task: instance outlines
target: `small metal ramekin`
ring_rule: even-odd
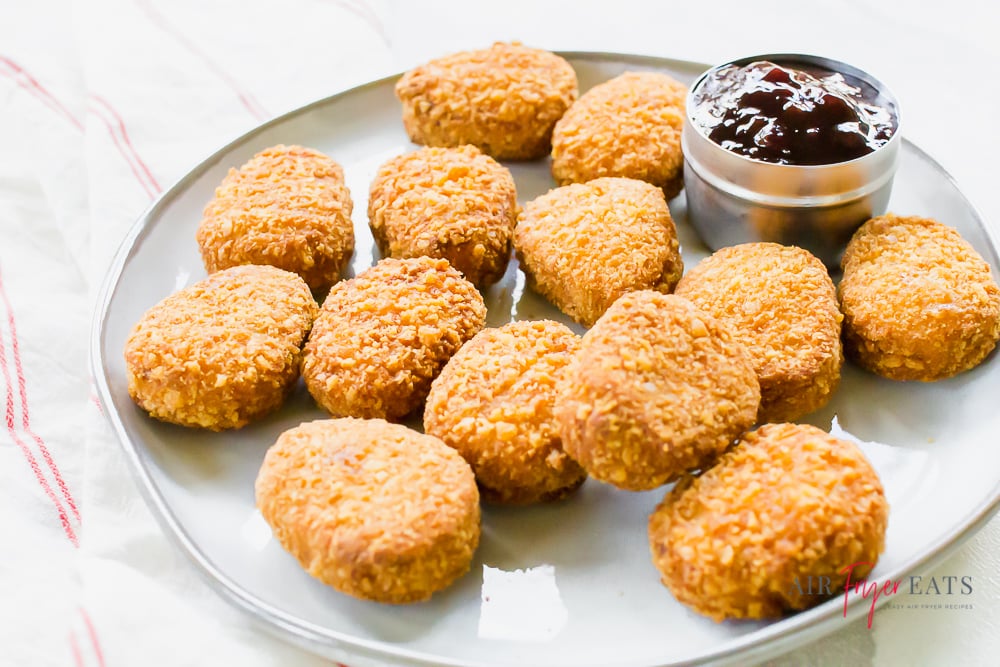
[[[684,176],[688,218],[705,243],[712,249],[753,241],[769,241],[804,247],[830,266],[836,265],[853,232],[866,220],[886,212],[901,143],[899,106],[895,97],[884,84],[867,73],[843,62],[817,56],[798,54],[766,54],[739,59],[708,70],[691,86],[682,136],[682,149],[685,157]],[[817,66],[840,73],[870,85],[877,93],[876,104],[893,108],[897,127],[888,142],[870,153],[850,161],[824,165],[799,166],[763,162],[730,151],[713,142],[692,119],[694,94],[705,79],[720,68],[732,65],[743,66],[762,59],[786,66]]]

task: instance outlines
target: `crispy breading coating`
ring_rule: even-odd
[[[674,198],[683,188],[683,158],[681,146],[681,135],[684,119],[687,87],[667,75],[653,72],[627,72],[589,90],[574,103],[556,125],[552,138],[552,173],[559,185],[586,182],[599,177],[614,176],[643,180],[663,189],[667,199]]]
[[[581,346],[566,375],[554,409],[565,451],[582,465],[592,477],[628,490],[648,490],[669,482],[688,470],[706,467],[755,421],[760,398],[758,381],[746,349],[716,319],[698,309],[685,298],[651,291],[640,291],[623,295],[582,338]]]
[[[817,594],[823,580],[828,594],[842,594],[848,566],[863,562],[850,573],[852,582],[868,575],[884,549],[889,508],[879,477],[856,445],[835,438],[811,425],[768,424],[745,436],[712,467],[699,476],[684,476],[650,516],[648,529],[653,561],[662,576],[662,581],[678,601],[715,620],[772,618],[819,604],[830,596]]]
[[[566,60],[550,52],[515,43],[496,43],[488,49],[461,52],[433,60],[404,74],[396,84],[395,91],[403,106],[403,122],[410,139],[416,143],[431,146],[459,146],[470,143],[496,159],[533,159],[543,157],[549,152],[553,127],[577,97],[577,80],[574,70]]]
[[[480,537],[479,497],[472,471],[462,458],[438,439],[383,420],[341,419],[311,421],[282,433],[266,454],[255,484],[257,506],[279,543],[313,576],[341,592],[362,599],[395,604],[423,601],[452,583],[468,571]]]
[[[424,414],[424,432],[438,437],[458,451],[471,465],[484,498],[496,503],[525,504],[561,498],[579,487],[587,476],[584,470],[563,452],[553,410],[558,384],[579,345],[579,337],[561,323],[543,320],[513,322],[496,329],[485,329],[462,347],[451,359],[432,385]]]
[[[445,260],[422,257],[406,259],[384,259],[354,278],[334,285],[324,303],[305,348],[302,373],[309,391],[321,406],[335,416],[398,419],[421,407],[434,379],[451,356],[484,326],[486,310],[482,295]]]
[[[771,243],[749,243],[721,249],[695,266],[678,283],[675,293],[690,300],[699,308],[720,320],[749,353],[760,383],[761,399],[758,422],[793,421],[827,404],[839,384],[843,357],[840,337],[842,320],[833,283],[823,263],[805,249]]]
[[[280,407],[298,377],[302,346],[319,309],[305,283],[295,274],[267,266],[242,266],[221,271],[162,300],[147,311],[131,331],[124,350],[129,393],[134,402],[161,421],[216,431],[240,427]]]
[[[683,267],[675,226],[662,192],[648,183],[625,178],[600,178],[584,184],[574,184],[554,189],[526,204],[518,219],[514,234],[514,244],[521,267],[531,287],[581,324],[589,327],[624,293],[648,288],[670,293],[682,275]]]
[[[848,357],[866,369],[890,379],[932,381],[950,377],[977,366],[993,350],[1000,335],[1000,292],[988,264],[954,229],[932,219],[886,215],[867,221],[851,239],[842,261],[844,274],[838,290],[844,315],[844,345]]]
[[[206,270],[210,273],[236,265],[263,264],[274,266],[299,274],[312,289],[324,288],[336,283],[354,250],[354,231],[351,217],[353,206],[341,166],[326,155],[309,148],[279,145],[261,151],[238,169],[231,169],[206,207],[196,235]]]
[[[427,256],[446,259],[477,287],[485,287],[499,280],[504,275],[511,253],[511,243],[517,210],[515,182],[508,170],[472,145],[455,148],[426,148],[396,157],[383,164],[371,185],[368,208],[369,224],[382,256],[401,258]]]

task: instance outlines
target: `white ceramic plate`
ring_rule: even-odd
[[[631,494],[591,481],[565,503],[526,509],[485,508],[482,541],[470,574],[428,603],[400,607],[361,602],[338,593],[308,576],[276,543],[254,509],[253,482],[264,452],[282,430],[323,415],[301,386],[278,415],[236,432],[214,435],[152,421],[128,397],[122,350],[129,330],[149,306],[205,276],[194,237],[202,209],[227,171],[273,143],[304,144],[328,153],[344,166],[354,203],[357,244],[352,271],[362,271],[377,259],[365,216],[368,186],[380,162],[414,148],[403,131],[392,77],[320,101],[265,124],[212,155],[163,195],[135,225],[112,265],[95,319],[92,358],[101,400],[150,505],[164,529],[222,596],[289,640],[351,665],[468,665],[641,666],[749,662],[783,651],[844,626],[842,598],[777,622],[714,623],[685,609],[661,585],[649,558],[646,518],[665,491]],[[831,404],[808,420],[826,429],[836,413],[843,427],[858,437],[892,446],[867,448],[884,481],[891,504],[887,548],[872,577],[881,580],[932,567],[987,520],[1000,503],[1000,451],[995,440],[1000,424],[995,397],[1000,389],[1000,366],[994,356],[976,370],[936,384],[895,383],[846,367],[841,388]],[[905,142],[890,209],[899,213],[932,216],[956,227],[998,271],[996,245],[982,220],[942,168],[913,145]],[[566,54],[578,73],[582,90],[631,68],[662,70],[690,83],[706,66],[678,61],[620,55]],[[567,318],[524,288],[523,276],[513,261],[503,281],[488,291],[489,324],[495,327],[512,319]],[[547,161],[510,164],[522,203],[553,187]],[[683,195],[670,203],[679,227],[686,266],[691,267],[707,253],[686,224]],[[506,571],[552,565],[529,580],[517,575],[490,577],[491,608],[481,617],[485,565]],[[868,613],[868,600],[852,599],[846,616],[851,619]]]

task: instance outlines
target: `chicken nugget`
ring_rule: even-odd
[[[271,265],[299,274],[313,290],[328,287],[338,280],[354,250],[354,231],[351,217],[353,206],[341,166],[329,157],[310,148],[279,145],[261,151],[238,169],[231,169],[205,209],[196,236],[206,270],[210,273],[233,266],[249,264]]]
[[[217,430],[238,428],[280,407],[298,377],[302,346],[319,309],[305,283],[298,275],[268,266],[242,266],[223,270],[162,300],[146,312],[132,330],[124,348],[129,393],[134,401],[156,419],[185,426]]]
[[[424,601],[468,572],[480,535],[479,497],[472,471],[462,457],[438,439],[383,420],[341,419],[311,421],[282,433],[266,454],[255,483],[256,503],[278,542],[313,576],[341,592],[362,599],[394,604]]]
[[[451,356],[485,325],[486,309],[482,295],[445,260],[422,257],[406,259],[384,259],[354,278],[335,285],[324,302],[305,348],[302,373],[308,389],[319,405],[335,416],[400,419],[421,406],[434,379]]]
[[[552,175],[560,185],[584,182],[600,177],[612,176],[639,179],[663,189],[665,196],[670,199],[677,195],[683,187],[683,160],[681,141],[687,87],[667,75],[653,72],[627,72],[590,89],[574,103],[556,125],[552,138]]]
[[[648,490],[668,482],[687,471],[709,465],[742,433],[754,423],[760,400],[759,384],[747,351],[721,323],[682,297],[640,290],[622,296],[582,338],[581,346],[569,368],[556,401],[555,412],[564,449],[593,477],[627,490]]]
[[[853,236],[842,259],[843,277],[838,290],[844,315],[844,345],[848,357],[866,369],[889,379],[931,381],[950,377],[979,365],[994,348],[1000,335],[1000,292],[988,264],[954,229],[928,218],[886,215],[869,220]]]
[[[382,256],[401,258],[427,256],[446,259],[477,287],[484,287],[497,281],[503,276],[509,260],[517,207],[515,183],[508,170],[473,146],[468,145],[456,148],[426,148],[391,159],[380,168],[371,186],[368,208],[369,224]]]
[[[579,346],[579,337],[564,325],[551,321],[511,322],[498,329],[485,329],[462,347],[432,384],[424,414],[424,432],[438,437],[458,451],[471,465],[484,498],[496,503],[525,504],[561,498],[579,487],[587,476],[584,470],[563,452],[553,411],[558,382]]]
[[[626,178],[600,178],[584,184],[574,184],[557,188],[529,202],[519,216],[514,235],[514,247],[529,285],[578,322],[589,327],[625,292],[644,289],[654,289],[664,292],[671,292],[684,271],[674,223],[662,192],[648,183]]]
[[[472,144],[494,158],[518,160],[544,157],[549,151],[553,126],[577,97],[577,78],[572,66],[564,59],[552,53],[515,43],[497,43],[487,49],[461,52],[431,61],[404,74],[396,84],[395,91],[403,106],[403,122],[410,139],[416,143],[431,146],[457,146]]]
[[[744,436],[738,444],[702,475],[682,477],[649,518],[648,531],[653,561],[665,585],[678,601],[715,620],[775,618],[785,612],[806,609],[842,592],[849,571],[852,582],[864,578],[872,570],[884,548],[889,509],[880,479],[860,450],[852,443],[840,440],[810,425],[768,424]],[[809,582],[825,583],[825,590],[814,592]]]
[[[833,283],[823,263],[805,249],[771,243],[749,243],[721,249],[699,263],[680,280],[674,293],[690,300],[700,309],[719,319],[748,350],[760,383],[761,399],[758,423],[794,420],[825,405],[839,384],[843,357],[840,337],[842,320]]]

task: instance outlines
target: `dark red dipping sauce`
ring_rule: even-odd
[[[865,82],[852,80],[840,73],[810,65],[782,65],[759,60],[744,66],[732,65],[717,70],[704,79],[694,94],[692,119],[712,141],[732,152],[765,162],[794,165],[825,165],[849,161],[873,152],[891,139],[898,125],[897,114],[891,103],[880,104],[879,92]]]

